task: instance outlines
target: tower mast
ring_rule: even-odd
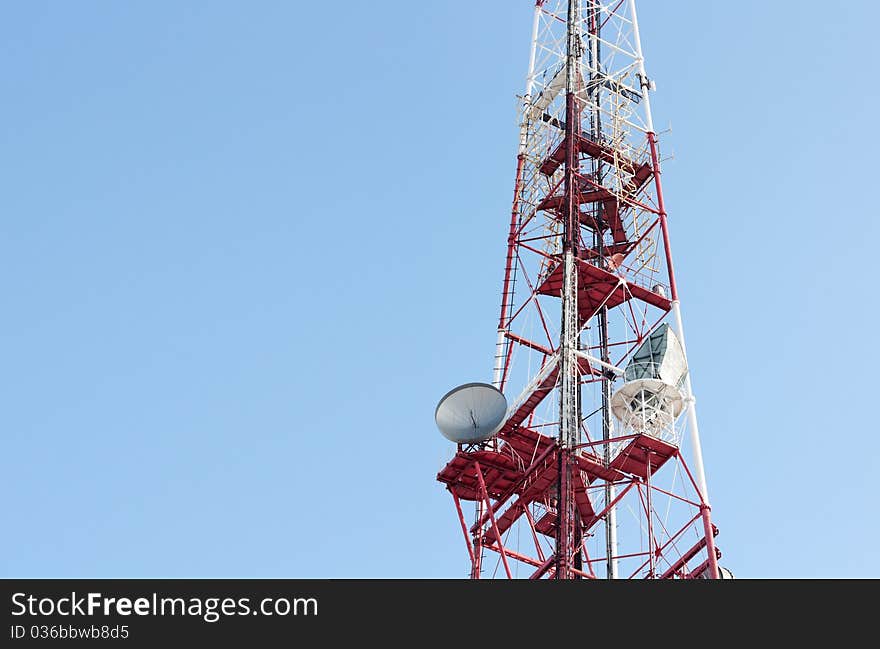
[[[457,444],[456,453],[437,476],[453,496],[468,553],[471,578],[500,574],[535,578],[577,579],[606,577],[685,578],[718,577],[717,528],[712,523],[672,258],[667,214],[661,184],[659,143],[654,127],[634,0],[536,0],[504,271],[492,384],[465,384],[442,399],[435,416],[442,433]],[[474,501],[474,519],[466,521],[460,501]]]

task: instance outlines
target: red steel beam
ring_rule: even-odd
[[[686,566],[687,562],[691,560],[695,556],[703,549],[706,547],[706,537],[701,537],[694,546],[687,551],[664,572],[660,577],[660,579],[667,579],[671,577],[682,568]]]
[[[544,555],[543,550],[541,547],[539,538],[535,529],[535,522],[528,508],[528,504],[523,507],[523,512],[529,523],[532,536],[536,547],[536,551],[540,560],[544,560]]]
[[[521,153],[517,157],[517,163],[513,203],[511,211],[511,218],[509,231],[502,299],[501,311],[499,319],[498,329],[503,331],[509,323],[507,319],[508,312],[511,274],[516,243],[516,234],[519,209],[519,200],[522,184],[521,180],[525,161],[525,155]]]
[[[542,563],[538,568],[529,578],[531,580],[535,580],[539,579],[552,567],[555,560],[555,555],[552,555]]]
[[[498,532],[498,530],[494,515],[492,512],[492,504],[487,491],[479,462],[475,461],[476,474],[480,487],[484,501],[489,509],[490,518],[497,537],[505,570],[510,580],[512,576],[506,557],[501,536]]]
[[[551,349],[543,346],[530,340],[524,338],[510,332],[506,332],[505,337],[524,346],[540,352],[548,356],[553,355],[554,351]]]
[[[511,550],[500,545],[490,544],[484,545],[484,547],[497,553],[502,554],[502,557],[506,556],[510,558],[532,566],[537,567],[541,565],[541,563],[533,558]]]
[[[675,279],[668,226],[660,176],[659,159],[657,148],[657,138],[655,133],[649,132],[647,135],[651,154],[655,188],[657,195],[657,203],[664,247],[672,301],[678,301],[678,293]]]
[[[469,536],[459,497],[450,489],[448,489],[452,495],[456,506],[457,512],[471,562],[473,568],[475,556]]]

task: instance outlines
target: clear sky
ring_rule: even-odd
[[[4,2],[0,8],[0,440],[0,577],[464,577],[469,566],[452,501],[434,476],[454,449],[433,427],[436,400],[456,384],[490,378],[517,138],[516,94],[523,91],[530,30],[530,1],[422,2],[122,2]],[[709,481],[725,564],[741,577],[880,576],[876,552],[880,435],[874,411],[877,364],[877,146],[877,2],[642,0],[639,13],[649,74],[658,82],[653,109],[666,154],[664,181]]]

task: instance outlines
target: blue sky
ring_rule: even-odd
[[[433,426],[435,401],[456,383],[490,379],[516,143],[516,94],[523,90],[530,28],[530,2],[343,3],[337,12],[320,3],[10,2],[0,7],[0,290],[4,305],[0,328],[0,489],[5,533],[0,536],[0,577],[462,577],[467,559],[451,500],[433,477],[453,450]],[[639,3],[648,73],[657,81],[654,110],[665,154],[664,181],[709,481],[725,564],[741,577],[880,576],[871,542],[878,532],[875,477],[880,471],[880,442],[872,410],[875,367],[877,209],[871,195],[876,162],[875,3],[767,2],[697,3],[682,1]]]

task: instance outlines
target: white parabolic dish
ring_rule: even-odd
[[[437,426],[444,437],[458,444],[472,444],[487,440],[499,431],[506,417],[507,401],[502,392],[490,384],[480,383],[470,383],[458,387],[447,393],[440,401],[435,412],[435,419]]]

